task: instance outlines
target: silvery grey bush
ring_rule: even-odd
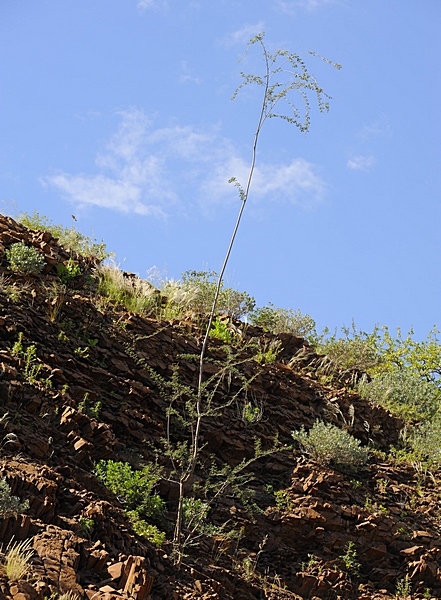
[[[21,504],[19,498],[15,496],[11,495],[11,489],[7,482],[5,477],[0,479],[0,518],[4,518],[25,512],[29,507],[29,503],[27,500]]]
[[[45,257],[32,246],[28,246],[22,242],[11,244],[11,248],[6,250],[6,255],[8,259],[11,270],[21,273],[28,274],[36,274],[41,273],[45,265]]]
[[[312,428],[306,433],[304,426],[298,431],[291,432],[294,440],[298,442],[303,451],[310,455],[314,460],[323,465],[331,465],[339,470],[346,471],[356,471],[363,467],[368,461],[369,452],[367,448],[361,446],[361,442],[345,431],[332,424],[323,422],[317,420]]]

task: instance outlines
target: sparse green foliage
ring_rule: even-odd
[[[46,264],[44,256],[40,253],[32,246],[28,246],[22,242],[11,244],[11,247],[5,251],[9,264],[10,270],[23,274],[40,274]]]
[[[0,479],[0,518],[5,518],[25,512],[29,507],[29,503],[27,500],[21,504],[19,497],[11,495],[11,489],[7,482],[5,477]]]
[[[92,402],[89,398],[89,394],[90,393],[86,392],[82,401],[78,405],[78,411],[96,419],[100,418],[99,417],[102,402],[98,400],[96,402]]]
[[[344,564],[345,569],[346,573],[350,576],[358,577],[360,573],[360,569],[361,565],[357,558],[357,553],[354,546],[355,546],[354,542],[348,541],[346,546],[346,550],[344,554],[339,557]]]
[[[303,315],[299,310],[295,311],[291,309],[276,308],[272,303],[263,307],[253,310],[250,315],[250,321],[252,325],[260,327],[275,334],[284,333],[290,333],[295,336],[304,337],[308,336],[315,328],[315,321],[307,314]]]
[[[19,331],[18,339],[14,344],[11,350],[12,355],[22,359],[24,361],[23,378],[31,384],[37,383],[37,379],[42,367],[42,364],[38,362],[37,351],[36,346],[32,344],[25,349],[23,347],[23,333]]]
[[[116,265],[99,265],[95,271],[95,275],[98,281],[97,292],[112,301],[117,305],[123,305],[127,311],[147,314],[156,313],[160,304],[160,293],[150,282],[125,273],[119,269]]]
[[[212,328],[210,331],[210,337],[216,338],[221,340],[229,344],[233,344],[237,339],[237,335],[229,329],[228,323],[223,320],[217,319],[213,321]]]
[[[95,467],[95,474],[114,495],[118,497],[129,511],[135,511],[140,515],[153,518],[157,518],[162,515],[165,509],[165,504],[158,494],[154,494],[154,487],[161,477],[153,466],[145,466],[140,470],[135,470],[127,463],[101,460]]]
[[[192,312],[194,316],[207,317],[210,313],[216,293],[217,281],[218,274],[212,271],[188,271],[183,274],[180,282],[180,286],[187,299],[188,310]],[[222,281],[219,292],[216,309],[216,314],[225,314],[234,319],[239,319],[250,312],[255,307],[255,300],[245,292],[241,292],[229,287],[225,287]],[[164,289],[164,294],[167,295],[167,285]]]
[[[357,384],[357,390],[360,395],[374,403],[382,406],[406,421],[414,419],[419,420],[431,419],[438,411],[441,403],[441,390],[430,382],[420,377],[417,373],[407,370],[392,370],[382,372],[370,381],[362,380]]]
[[[155,525],[148,524],[145,520],[141,518],[139,513],[136,509],[131,511],[125,511],[126,516],[130,519],[132,526],[135,532],[139,535],[146,538],[158,548],[160,548],[164,542],[166,536],[165,532],[161,532]]]
[[[319,463],[325,465],[331,465],[340,470],[345,471],[354,472],[360,469],[367,463],[369,455],[368,449],[361,446],[360,441],[356,439],[346,431],[339,428],[332,424],[327,424],[317,420],[312,428],[307,433],[303,426],[300,431],[296,431],[292,434],[295,441],[297,441],[303,450]]]
[[[254,360],[259,364],[265,364],[267,365],[275,363],[280,352],[282,348],[282,342],[276,339],[268,340],[263,340],[260,338],[257,343],[257,351]]]
[[[283,489],[275,491],[272,485],[268,485],[267,488],[268,491],[273,493],[277,508],[281,510],[291,510],[292,504],[288,490],[283,490]]]
[[[362,331],[358,331],[354,323],[351,328],[346,327],[342,327],[343,337],[338,338],[336,332],[330,336],[327,327],[320,336],[315,336],[314,343],[317,353],[326,355],[326,360],[322,362],[321,370],[326,374],[332,373],[336,373],[354,370],[370,373],[373,369],[379,365],[382,359],[380,351],[378,347],[378,331],[377,327],[371,335]]]
[[[396,594],[397,600],[409,600],[411,596],[412,590],[411,582],[407,573],[405,577],[397,581],[396,590]]]
[[[441,418],[438,416],[431,421],[424,422],[411,429],[406,440],[411,449],[410,459],[416,461],[427,464],[429,467],[434,466],[439,466],[441,463]]]
[[[246,425],[250,425],[258,422],[262,417],[262,407],[254,405],[250,402],[245,402],[242,409],[242,420]]]
[[[88,519],[84,517],[79,518],[80,533],[85,536],[89,537],[94,529],[95,523],[93,519]]]
[[[318,104],[319,111],[329,111],[329,97],[318,84],[315,78],[308,72],[305,61],[298,55],[282,49],[277,50],[274,54],[269,53],[264,43],[264,33],[260,33],[252,38],[249,43],[245,55],[255,45],[260,45],[266,67],[266,71],[263,76],[251,74],[240,73],[243,81],[233,94],[233,100],[242,88],[248,85],[255,85],[263,88],[264,98],[260,128],[268,118],[279,118],[297,127],[302,133],[308,133],[310,126],[310,105],[308,93],[312,92],[315,96]],[[291,92],[300,92],[304,109],[303,116],[291,99]],[[275,111],[283,102],[287,107],[287,114]],[[319,57],[329,64],[340,70],[341,65]],[[310,55],[317,56],[313,52],[309,52]]]
[[[53,237],[58,239],[59,244],[72,251],[84,256],[93,256],[97,258],[101,261],[113,255],[107,251],[106,245],[102,239],[99,243],[97,239],[83,234],[78,231],[73,224],[68,228],[58,224],[54,224],[49,218],[34,211],[34,213],[21,212],[15,219],[30,229],[38,231],[47,231],[51,233]]]
[[[67,262],[62,264],[58,265],[57,270],[58,275],[60,279],[63,284],[68,284],[72,280],[81,275],[81,269],[79,265],[72,260],[70,257]]]
[[[383,326],[378,334],[377,345],[383,359],[380,366],[380,371],[404,370],[415,374],[435,385],[440,386],[441,380],[441,344],[438,338],[439,332],[435,325],[431,331],[430,331],[426,340],[418,342],[413,339],[413,332],[412,328],[404,339],[403,335],[398,327],[396,337],[391,336],[388,327]]]

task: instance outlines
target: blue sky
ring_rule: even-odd
[[[74,213],[79,230],[105,240],[121,267],[144,277],[153,265],[173,279],[188,269],[220,269],[239,207],[237,192],[227,180],[235,175],[244,185],[260,106],[259,90],[246,87],[232,103],[231,97],[240,80],[240,70],[261,73],[262,60],[256,48],[239,64],[249,38],[264,30],[268,51],[284,48],[305,57],[310,71],[332,99],[329,113],[320,113],[314,104],[308,136],[280,120],[268,120],[260,136],[255,177],[228,270],[230,284],[253,295],[260,307],[268,302],[312,315],[319,329],[355,322],[362,329],[371,331],[375,324],[414,329],[420,338],[440,319],[440,258],[441,176],[439,142],[441,135],[439,103],[441,39],[438,30],[441,19],[440,0],[243,0],[210,2],[179,0],[18,0],[0,3],[0,196],[5,214],[36,210],[69,227]],[[305,53],[310,50],[342,65],[340,71]]]

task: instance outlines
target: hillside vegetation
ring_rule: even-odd
[[[290,308],[257,307],[251,295],[223,285],[208,347],[202,389],[198,395],[198,358],[217,280],[214,273],[189,271],[179,280],[141,279],[103,260],[111,256],[104,244],[35,214],[21,214],[18,221],[0,215],[0,539],[0,599],[39,600],[62,597],[95,599],[307,599],[441,598],[441,518],[439,490],[441,423],[439,418],[441,349],[435,328],[423,343],[381,327],[370,334],[347,328],[341,335],[316,332],[313,318]],[[194,452],[196,468],[188,475]]]

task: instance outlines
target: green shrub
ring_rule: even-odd
[[[257,342],[257,351],[254,359],[257,363],[269,365],[275,363],[279,354],[282,349],[282,344],[281,340],[276,339],[270,340],[263,340],[260,337]]]
[[[322,361],[322,365],[321,369],[324,374],[334,374],[354,370],[369,373],[373,371],[383,360],[381,352],[378,346],[379,337],[377,327],[371,335],[357,330],[353,322],[352,328],[342,327],[343,337],[337,339],[337,334],[329,335],[329,331],[326,327],[324,332],[313,340],[313,344],[317,353],[326,355],[326,359]]]
[[[101,261],[113,255],[113,253],[107,251],[106,245],[101,239],[101,243],[95,238],[80,233],[73,225],[69,228],[54,223],[48,218],[34,210],[34,213],[21,212],[15,219],[27,228],[38,231],[47,231],[51,233],[54,238],[57,238],[60,245],[77,253],[83,256],[94,256]]]
[[[11,495],[11,489],[7,482],[5,477],[0,479],[0,518],[5,518],[25,512],[29,507],[29,503],[27,500],[21,504],[19,498],[15,496]]]
[[[250,313],[250,321],[252,325],[260,327],[275,334],[284,333],[288,333],[300,337],[305,337],[313,332],[315,328],[315,321],[307,314],[303,315],[299,310],[295,311],[291,309],[276,308],[271,302],[268,305],[254,310]]]
[[[148,281],[135,277],[128,276],[115,265],[99,265],[95,271],[95,275],[98,282],[97,292],[118,304],[122,304],[128,311],[138,313],[150,313],[155,311],[160,303],[160,292]]]
[[[160,532],[160,530],[154,525],[149,524],[144,520],[139,515],[138,511],[134,510],[132,511],[126,511],[126,515],[130,520],[133,528],[136,533],[141,536],[147,539],[157,547],[161,547],[165,539],[165,532]]]
[[[102,460],[95,466],[95,473],[99,480],[103,482],[105,486],[123,502],[128,511],[136,510],[138,514],[153,518],[157,518],[162,515],[165,509],[165,504],[159,495],[153,493],[154,488],[160,477],[151,466],[146,466],[141,470],[133,470],[129,463],[121,462],[115,462],[111,460],[106,461]]]
[[[360,573],[361,564],[357,559],[357,553],[354,546],[355,546],[354,542],[348,541],[346,545],[346,550],[344,554],[339,557],[342,561],[344,565],[345,571],[349,576],[359,577]]]
[[[238,336],[232,331],[228,323],[218,318],[213,321],[209,336],[213,338],[219,339],[229,344],[233,344],[237,340]]]
[[[410,459],[426,463],[430,465],[441,465],[441,419],[438,417],[433,420],[422,423],[411,430],[406,439],[407,443],[411,449]]]
[[[354,472],[363,467],[368,461],[369,452],[367,448],[361,447],[361,443],[347,432],[332,424],[326,424],[317,420],[312,428],[307,433],[302,425],[301,431],[296,431],[292,433],[294,440],[298,442],[301,448],[315,460],[322,465],[331,465],[337,469],[344,471]]]
[[[397,416],[405,420],[424,420],[432,418],[439,409],[441,397],[441,390],[429,382],[413,372],[405,370],[401,371],[396,370],[380,373],[369,382],[364,380],[358,383],[357,390],[360,395],[374,403],[382,406]]]
[[[11,248],[6,250],[6,254],[9,264],[11,270],[14,271],[25,274],[40,274],[46,264],[44,256],[40,253],[32,246],[28,246],[22,242],[11,244]]]
[[[58,265],[57,270],[58,275],[62,283],[66,284],[81,274],[81,270],[80,266],[73,261],[70,257],[66,264],[62,264]]]
[[[183,309],[192,313],[196,316],[200,316],[205,317],[209,315],[212,307],[215,295],[217,283],[217,274],[212,271],[188,271],[183,274],[180,282],[174,284],[174,293],[170,294],[171,290],[171,286],[166,284],[163,290],[164,295],[170,296],[169,301],[173,303],[175,302],[182,305]],[[222,282],[217,307],[217,314],[225,314],[235,319],[239,319],[253,310],[255,303],[254,299],[245,292],[240,292],[231,288],[225,287]]]

